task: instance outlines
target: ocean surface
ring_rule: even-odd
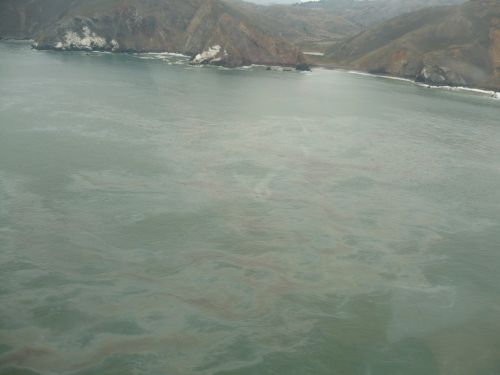
[[[500,101],[483,95],[424,88],[406,82],[325,70],[304,73],[271,71],[258,67],[231,70],[212,67],[190,67],[182,56],[162,54],[127,55],[34,51],[25,42],[0,42],[0,375],[500,375]]]

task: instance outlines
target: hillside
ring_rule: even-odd
[[[45,41],[54,42],[57,38],[54,27],[66,26],[83,36],[82,30],[74,28],[82,25],[71,26],[72,18],[96,18],[97,24],[104,16],[107,22],[114,22],[107,29],[105,36],[109,37],[110,28],[119,28],[122,36],[126,39],[119,45],[132,49],[155,50],[165,45],[174,46],[179,51],[193,53],[189,46],[183,46],[183,39],[197,40],[189,37],[194,28],[188,28],[192,21],[197,18],[207,22],[205,26],[211,25],[212,29],[203,32],[222,34],[241,21],[245,29],[244,34],[252,34],[251,39],[263,40],[262,35],[282,39],[302,49],[323,51],[347,36],[358,34],[368,26],[409,11],[432,5],[453,4],[463,0],[329,0],[291,5],[260,6],[239,0],[185,0],[149,0],[145,1],[113,0],[1,0],[0,5],[0,36],[19,38],[32,38],[41,39],[41,45],[46,45]],[[147,31],[156,33],[153,38],[140,36],[133,44],[134,36],[126,35],[151,26],[154,21],[155,29]],[[138,25],[133,15],[135,11],[138,17],[148,18],[150,25]],[[216,31],[216,25],[223,26],[228,17],[220,18],[224,13],[232,17],[227,25],[229,29]],[[265,48],[282,50],[284,47],[266,45]],[[117,22],[124,22],[129,25],[129,29],[118,26]],[[234,61],[248,58],[249,52]],[[247,45],[253,44],[246,37]],[[241,32],[235,32],[235,40]],[[165,34],[157,38],[159,32]],[[106,29],[102,24],[99,29]]]
[[[303,57],[299,50],[277,35],[270,34],[266,28],[260,26],[258,18],[246,13],[240,6],[220,0],[78,0],[33,0],[6,0],[1,5],[0,20],[2,24],[0,35],[21,38],[33,38],[38,49],[86,50],[90,49],[120,51],[170,51],[196,56],[195,61],[199,63],[211,63],[227,66],[236,66],[254,63],[259,64],[297,65],[303,63]]]
[[[500,88],[500,0],[473,0],[462,5],[430,8],[411,13],[395,18],[369,29],[334,46],[327,56],[336,64],[362,70],[411,78],[431,84],[476,86],[496,89]]]
[[[71,0],[2,0],[0,3],[0,37],[20,39],[33,38],[41,30],[56,21],[66,10],[72,2]]]
[[[307,9],[320,9],[325,12],[332,13],[348,22],[352,22],[360,27],[365,28],[406,13],[408,13],[422,9],[437,6],[462,4],[467,0],[321,0],[316,2],[307,2],[300,5],[300,8]]]
[[[245,14],[255,14],[261,26],[265,27],[267,31],[275,35],[279,35],[291,43],[305,50],[314,50],[323,52],[334,44],[348,36],[355,35],[373,25],[405,13],[436,5],[448,5],[462,3],[466,0],[325,0],[285,5],[259,6],[237,0],[230,0],[245,10]]]

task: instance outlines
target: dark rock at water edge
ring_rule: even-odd
[[[311,68],[309,64],[305,63],[300,63],[295,66],[295,69],[298,71],[311,71]]]
[[[416,82],[420,82],[431,85],[444,86],[466,86],[467,84],[464,78],[457,73],[448,68],[437,65],[425,65],[415,79]]]

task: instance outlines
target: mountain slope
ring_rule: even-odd
[[[261,6],[239,0],[218,0],[219,7],[232,10],[233,16],[238,20],[245,18],[245,26],[254,25],[263,34],[281,38],[297,46],[313,50],[323,50],[344,37],[357,34],[370,25],[403,13],[432,5],[452,4],[466,0],[328,0],[290,5]],[[0,0],[0,35],[19,38],[36,36],[38,32],[59,21],[60,17],[69,14],[76,16],[93,12],[100,14],[105,8],[107,13],[112,12],[113,4],[123,7],[135,8],[139,10],[139,15],[152,15],[161,24],[171,24],[174,17],[165,18],[167,9],[170,15],[177,15],[178,24],[174,28],[185,28],[187,20],[192,19],[199,8],[207,7],[200,1],[184,0],[184,2],[169,0],[143,2],[139,0],[134,2],[123,0],[118,2],[107,0],[98,1],[94,0]],[[215,27],[213,18],[206,20]],[[172,36],[170,32],[168,40]],[[156,9],[155,13],[150,11]]]
[[[492,88],[496,89],[500,88],[500,0],[474,0],[457,6],[430,8],[400,16],[376,26],[333,47],[328,57],[337,64],[357,69],[412,78],[432,84],[463,85]]]
[[[339,17],[341,17],[347,21],[354,23],[364,28],[398,16],[407,13],[430,7],[461,4],[467,0],[321,0],[316,2],[307,2],[300,5],[301,8],[307,8],[320,9],[326,12],[334,13]]]
[[[196,61],[200,63],[211,63],[228,66],[235,66],[254,63],[261,64],[295,65],[303,63],[303,57],[299,50],[278,36],[270,34],[260,26],[258,18],[249,16],[237,5],[220,0],[70,0],[64,1],[54,0],[60,7],[52,5],[49,11],[45,8],[52,0],[3,0],[0,10],[0,20],[11,18],[10,24],[0,29],[2,35],[34,38],[39,49],[53,49],[82,50],[91,49],[121,51],[167,51],[183,53],[199,57]]]
[[[71,0],[39,0],[35,1],[29,0],[0,0],[0,36],[6,38],[24,39],[29,38],[33,38],[40,30],[54,22],[65,12],[72,2]]]
[[[283,38],[305,50],[323,52],[333,45],[348,36],[355,35],[373,25],[405,13],[436,5],[450,5],[462,3],[467,0],[324,0],[307,2],[288,5],[258,6],[236,0],[231,0],[245,6],[246,12],[251,10],[259,16],[260,24],[265,25],[268,31]]]
[[[311,8],[303,6],[303,4],[287,5],[258,6],[248,3],[241,3],[241,6],[244,6],[247,11],[255,13],[268,30],[274,34],[278,34],[295,45],[303,45],[309,42],[320,42],[342,38],[346,36],[356,34],[362,31],[362,27],[356,23],[346,19],[336,11],[329,11],[322,8]]]
[[[290,42],[307,50],[323,51],[331,45],[348,36],[357,34],[370,26],[408,12],[431,6],[458,4],[467,0],[327,0],[299,3],[292,5],[282,5],[260,6],[236,0],[231,0],[245,8],[245,12],[257,14],[261,25],[265,26],[267,30],[275,35],[279,35]]]

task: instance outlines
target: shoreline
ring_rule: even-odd
[[[363,71],[350,69],[347,67],[336,67],[331,65],[313,64],[307,64],[311,69],[315,69],[335,71],[339,71],[351,74],[376,78],[381,78],[406,82],[424,88],[438,89],[455,92],[468,93],[474,93],[500,101],[500,90],[493,90],[485,88],[461,86],[431,85],[413,80],[412,79],[384,74],[376,74]],[[178,52],[156,51],[104,51],[91,49],[93,50],[68,50],[63,52],[78,52],[134,55],[140,58],[155,60],[160,60],[167,57],[175,57],[183,59],[190,59],[190,56]],[[288,72],[291,71],[301,71],[291,66],[283,65],[273,65],[253,64],[234,67],[228,67],[212,64],[191,64],[194,66],[212,66],[227,69],[244,70],[248,70],[252,68],[263,68],[267,70]],[[7,42],[19,42],[32,43],[33,39],[11,38],[0,38],[0,41]],[[60,52],[62,51],[55,49],[40,49],[34,48],[38,51],[53,51]],[[150,55],[147,57],[139,55]]]
[[[500,100],[500,87],[498,90],[494,90],[486,88],[461,86],[433,85],[415,81],[415,80],[408,78],[384,74],[376,74],[363,71],[350,69],[345,67],[334,67],[326,65],[311,65],[312,68],[345,72],[346,73],[376,78],[382,78],[390,80],[395,80],[410,83],[419,87],[426,88],[457,92],[481,94],[483,96],[487,96],[493,99]]]
[[[371,73],[353,70],[346,70],[347,73],[373,77],[378,78],[382,78],[402,81],[414,84],[414,85],[425,88],[440,89],[448,91],[464,92],[468,92],[480,94],[487,95],[494,99],[500,99],[500,91],[490,90],[486,89],[463,86],[434,85],[420,82],[407,78],[400,77],[396,76],[384,75],[379,75]]]
[[[3,42],[20,42],[33,43],[34,41],[33,39],[29,38],[22,38],[8,37],[4,37],[0,36],[0,41]]]

